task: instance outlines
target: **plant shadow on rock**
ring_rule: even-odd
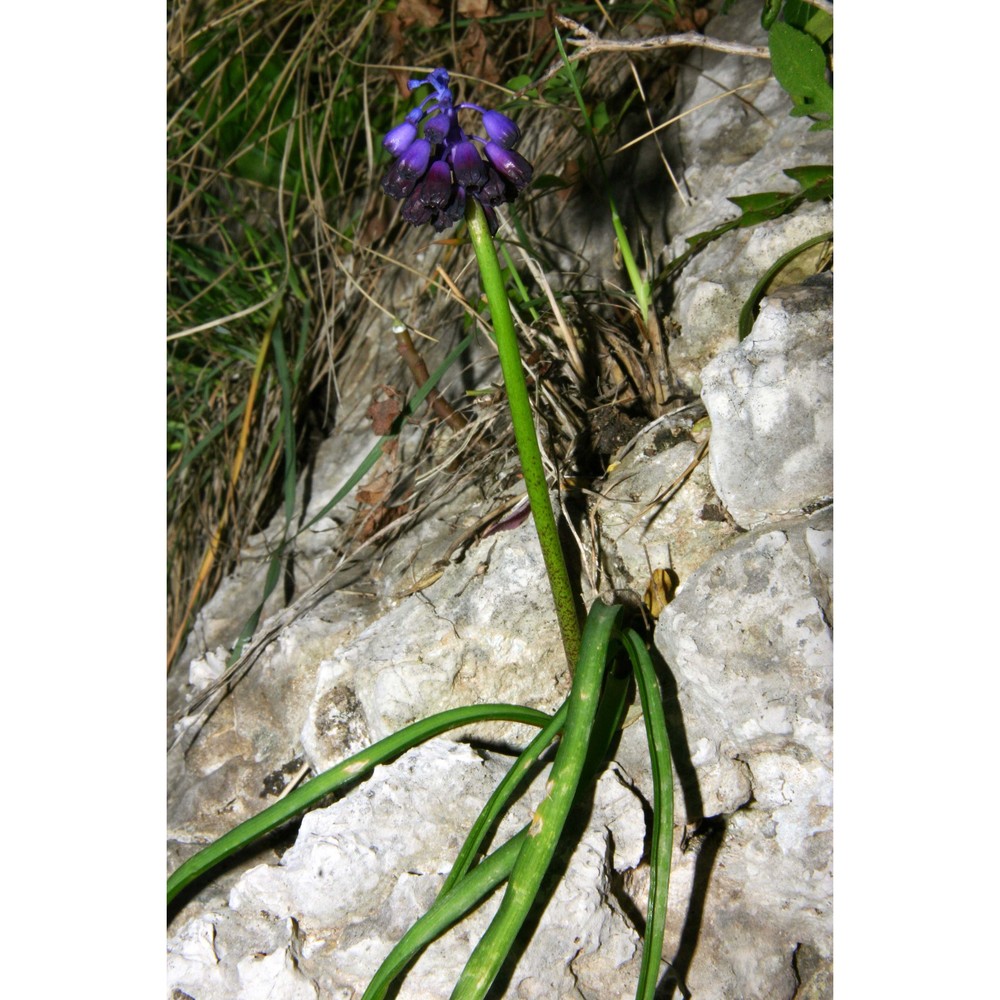
[[[168,928],[189,904],[204,891],[217,890],[222,879],[236,881],[246,869],[261,864],[276,864],[296,841],[302,816],[296,816],[276,829],[231,855],[218,870],[207,872],[180,891],[167,908],[167,924]]]
[[[724,817],[705,818],[703,801],[688,741],[686,729],[679,702],[677,684],[671,669],[654,644],[650,649],[650,655],[661,687],[667,730],[670,735],[671,755],[676,783],[680,787],[684,801],[684,815],[697,820],[697,827],[689,840],[697,840],[697,853],[693,881],[679,935],[677,949],[656,990],[656,1000],[670,1000],[678,990],[685,1000],[690,996],[685,984],[698,942],[708,894],[708,889],[715,860],[724,838],[726,822]]]

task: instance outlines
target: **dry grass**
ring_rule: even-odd
[[[405,77],[439,64],[450,66],[461,96],[498,105],[514,96],[502,83],[523,73],[537,79],[553,60],[552,23],[543,4],[499,4],[492,17],[461,16],[476,4],[398,3],[395,12],[343,0],[225,3],[174,3],[168,20],[168,373],[168,588],[169,662],[175,662],[194,615],[234,564],[240,550],[284,508],[288,536],[295,534],[295,480],[312,449],[336,424],[347,391],[371,393],[381,381],[412,394],[412,383],[398,359],[370,337],[403,317],[432,370],[466,317],[479,320],[478,287],[458,229],[439,237],[405,228],[379,187],[384,160],[379,138],[406,105]],[[568,249],[558,235],[559,211],[583,191],[573,170],[584,149],[572,108],[557,80],[538,96],[523,96],[517,113],[538,178],[548,175],[515,209],[524,226],[503,232],[525,288],[517,309],[551,455],[559,468],[596,473],[593,440],[595,407],[604,426],[607,407],[636,418],[661,412],[645,371],[650,349],[621,294],[582,295],[572,268],[557,275],[553,262]],[[505,438],[500,398],[476,411],[478,427],[464,436],[466,450],[436,458],[430,440],[434,418],[426,418],[428,446],[414,458],[412,511],[430,499],[444,474],[473,475],[482,463],[470,443],[488,439],[494,450]],[[612,55],[591,60],[586,93],[622,92],[631,78],[627,62]],[[617,28],[643,7],[663,31],[668,3],[617,5]],[[564,12],[582,18],[591,5],[569,4]],[[385,545],[393,532],[377,530]]]

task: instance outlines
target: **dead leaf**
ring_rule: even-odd
[[[358,503],[371,506],[375,506],[384,502],[391,492],[395,477],[390,469],[383,469],[373,475],[367,483],[356,490],[355,497]]]
[[[394,423],[402,411],[402,398],[399,392],[390,386],[382,385],[373,392],[373,398],[372,402],[366,411],[366,417],[371,420],[373,433],[383,437],[391,432]],[[379,393],[384,393],[384,398],[377,398]]]
[[[401,26],[405,28],[418,24],[426,28],[430,28],[436,26],[443,14],[442,10],[434,3],[429,0],[399,0],[395,12]]]
[[[500,79],[498,70],[490,52],[488,43],[484,32],[478,21],[474,21],[467,29],[460,45],[461,64],[470,75],[492,83],[499,83]]]
[[[396,484],[396,476],[394,467],[388,467],[372,474],[368,482],[355,491],[355,498],[358,504],[355,514],[352,535],[358,541],[364,541],[382,528],[401,517],[408,511],[410,502],[410,491],[406,492],[397,503],[389,504],[388,501]]]
[[[457,14],[467,16],[473,18],[477,18],[493,16],[498,12],[492,0],[457,0]]]

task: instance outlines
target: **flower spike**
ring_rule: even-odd
[[[499,226],[495,207],[513,201],[531,180],[532,167],[522,155],[514,151],[522,136],[516,124],[503,113],[468,103],[455,106],[448,71],[440,66],[426,77],[408,79],[409,91],[429,85],[431,92],[385,135],[382,145],[395,158],[381,185],[388,196],[403,201],[402,218],[415,225],[430,224],[439,232],[462,219],[467,196],[471,196],[482,204],[491,233]],[[487,139],[467,134],[459,123],[458,112],[461,108],[479,113]],[[422,122],[422,135],[417,131]]]

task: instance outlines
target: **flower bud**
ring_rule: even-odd
[[[385,136],[382,143],[384,148],[397,158],[410,146],[417,136],[417,130],[415,125],[408,121],[404,121],[390,130]]]
[[[482,114],[482,122],[489,138],[505,149],[514,150],[521,138],[521,134],[516,124],[505,115],[494,110],[485,110]]]
[[[424,127],[424,137],[433,143],[442,143],[448,135],[451,123],[449,114],[443,113],[436,115],[425,122]]]
[[[401,172],[404,176],[419,178],[426,172],[431,157],[431,144],[427,139],[421,138],[413,141],[400,156],[398,163]]]

